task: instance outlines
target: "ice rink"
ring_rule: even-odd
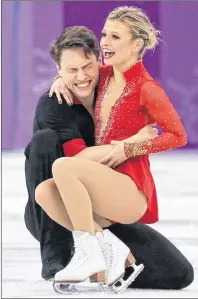
[[[147,290],[127,290],[123,294],[117,295],[108,292],[104,293],[91,291],[63,297],[74,297],[81,298],[85,297],[94,298],[98,297],[103,298],[167,298],[196,298],[198,295],[198,280],[197,276],[198,272],[198,152],[192,151],[176,151],[163,154],[151,156],[151,165],[156,183],[159,201],[160,222],[152,226],[171,240],[193,265],[195,273],[195,280],[189,287],[181,291]],[[50,282],[46,282],[41,279],[41,263],[38,243],[33,238],[25,228],[23,217],[25,204],[27,199],[24,172],[24,158],[23,153],[11,152],[13,153],[3,153],[2,164],[2,217],[2,274],[3,284],[2,286],[3,298],[58,298],[63,296],[55,293]]]

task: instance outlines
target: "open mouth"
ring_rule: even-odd
[[[112,51],[107,49],[103,49],[103,55],[105,59],[108,59],[114,56],[115,52]]]
[[[84,89],[88,87],[89,85],[90,87],[91,81],[90,79],[89,81],[87,81],[83,83],[77,83],[74,85],[81,89]]]

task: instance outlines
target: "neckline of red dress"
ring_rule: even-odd
[[[139,76],[142,72],[144,70],[145,70],[142,60],[137,61],[135,64],[134,64],[130,66],[123,72],[122,73],[123,77],[125,78],[126,82],[133,81],[135,77]],[[113,76],[113,66],[111,66],[110,73],[110,77]]]

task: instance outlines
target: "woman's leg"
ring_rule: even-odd
[[[79,231],[86,231],[94,234],[94,229],[93,212],[102,217],[122,223],[133,223],[140,219],[145,212],[147,207],[147,200],[144,194],[138,190],[135,184],[130,177],[114,170],[104,165],[95,162],[77,158],[60,158],[55,161],[52,168],[53,176],[72,223],[74,230]]]
[[[51,218],[59,224],[64,227],[71,231],[73,231],[73,227],[71,221],[64,204],[56,185],[54,179],[48,179],[37,186],[35,193],[35,198],[37,202],[48,215]],[[106,227],[110,225],[110,221],[107,220],[99,216],[94,214],[93,217],[95,221],[94,222],[95,231],[101,231],[101,227]]]

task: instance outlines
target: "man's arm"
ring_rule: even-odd
[[[78,116],[65,102],[61,105],[57,103],[56,97],[49,98],[47,91],[46,93],[42,95],[40,99],[36,108],[35,119],[34,123],[36,124],[36,127],[42,130],[48,128],[53,129],[57,134],[59,138],[61,145],[62,145],[66,142],[76,138],[82,138],[79,128],[79,121]]]
[[[56,96],[49,98],[48,93],[45,93],[40,99],[37,106],[36,111],[34,123],[36,128],[43,129],[50,128],[54,130],[58,134],[60,142],[63,147],[66,156],[74,156],[94,161],[97,161],[103,157],[109,152],[111,151],[114,146],[112,145],[93,146],[91,147],[86,146],[85,142],[80,131],[79,125],[80,121],[77,114],[68,106],[66,102],[63,102],[62,105],[58,104]],[[82,115],[80,117],[82,120]]]

